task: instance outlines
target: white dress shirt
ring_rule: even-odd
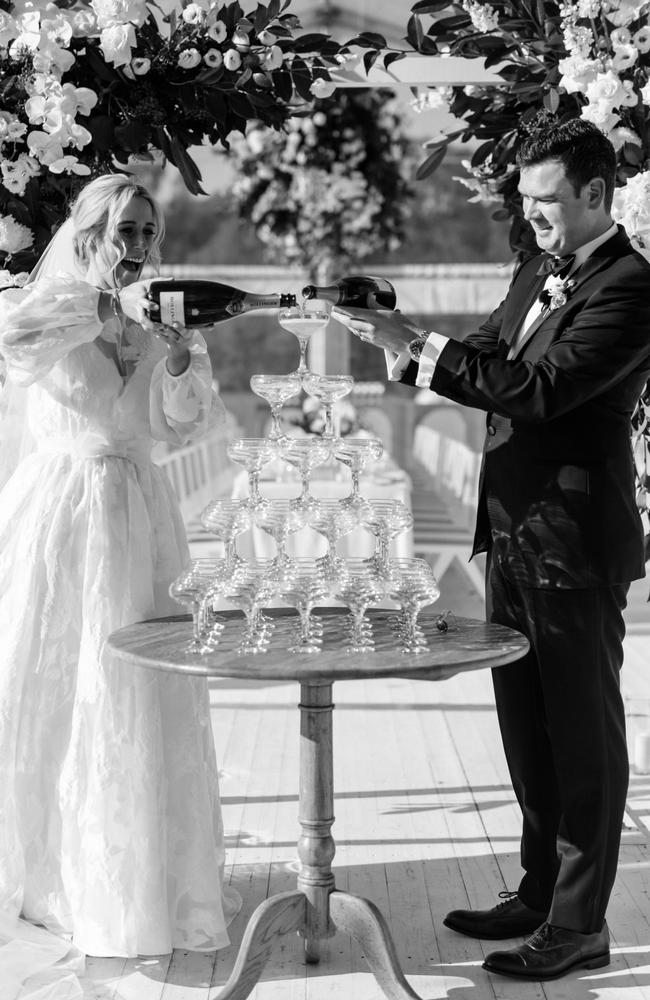
[[[416,386],[429,389],[438,358],[450,338],[432,331],[427,334],[427,338],[419,362]],[[615,235],[619,228],[613,222],[606,232],[575,250],[575,258],[570,271],[564,280],[580,267],[596,249]],[[398,381],[412,360],[407,350],[398,354],[385,349],[385,355],[389,380]],[[543,304],[538,296],[525,316],[511,347],[508,357],[510,359],[517,350],[531,324],[539,317],[543,309]],[[540,292],[553,283],[553,276],[549,274]]]

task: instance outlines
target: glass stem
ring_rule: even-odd
[[[259,492],[259,470],[251,470],[249,474],[249,492],[253,505],[258,505],[261,501],[261,496]]]
[[[351,469],[352,479],[352,497],[356,499],[359,497],[359,481],[360,471],[357,467],[353,466]]]
[[[235,536],[230,535],[228,538],[224,539],[225,559],[227,565],[233,567],[237,558]]]
[[[325,417],[325,427],[323,437],[330,439],[334,437],[333,418],[333,405],[330,403],[324,403]]]

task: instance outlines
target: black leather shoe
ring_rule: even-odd
[[[487,939],[504,939],[527,935],[542,925],[547,917],[547,913],[531,909],[520,901],[516,892],[503,892],[498,894],[505,900],[488,910],[453,910],[443,920],[444,925],[453,930],[471,937]]]
[[[548,980],[560,977],[571,970],[580,968],[593,969],[606,966],[610,963],[609,934],[606,923],[600,932],[584,934],[545,923],[520,946],[509,951],[493,952],[486,956],[483,967],[489,971],[523,979]]]

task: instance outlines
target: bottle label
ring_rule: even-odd
[[[176,325],[181,326],[185,326],[184,305],[184,293],[181,291],[160,291],[160,322],[166,325],[172,326]]]

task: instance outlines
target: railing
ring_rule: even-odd
[[[165,469],[171,481],[177,496],[183,517],[186,523],[196,518],[201,509],[214,497],[230,495],[235,469],[227,454],[227,445],[238,434],[233,424],[229,421],[225,426],[221,426],[202,439],[156,457],[156,464]]]

